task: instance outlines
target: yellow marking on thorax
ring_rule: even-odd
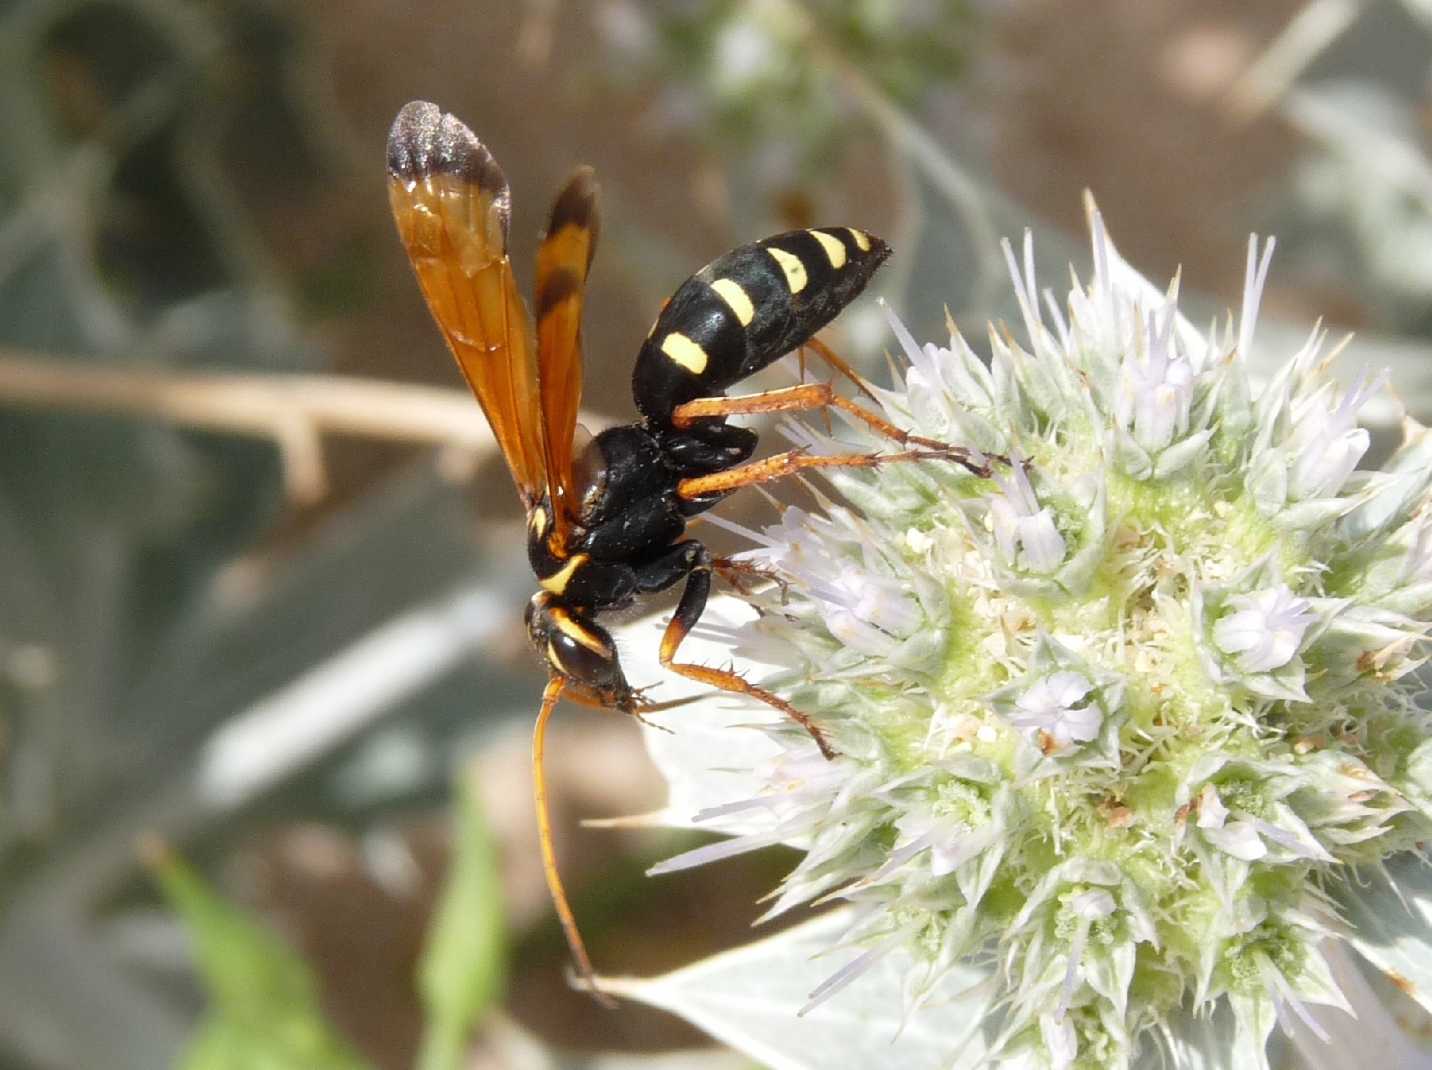
[[[582,646],[604,658],[610,658],[613,653],[612,648],[598,636],[587,629],[574,619],[564,610],[553,607],[549,612],[550,617],[562,633]]]
[[[846,230],[850,235],[861,252],[869,252],[871,248],[871,243],[869,235],[862,231],[854,228],[847,227]]]
[[[820,243],[827,257],[832,268],[839,269],[845,265],[847,258],[847,252],[845,244],[836,237],[818,230],[807,231]]]
[[[544,507],[537,505],[529,512],[528,519],[529,526],[539,537],[546,533],[548,524],[547,515]]]
[[[792,295],[797,294],[807,285],[808,277],[805,266],[798,256],[773,246],[768,246],[765,250],[775,261],[782,271],[785,277],[789,291]]]
[[[707,368],[708,356],[701,346],[685,335],[679,332],[669,332],[661,343],[661,351],[671,360],[696,375],[700,375]]]
[[[742,327],[748,326],[754,317],[755,310],[752,302],[744,289],[732,279],[721,277],[710,284],[711,288],[724,301],[737,317]]]
[[[549,577],[539,580],[539,585],[545,590],[558,595],[563,594],[574,572],[590,558],[588,554],[582,553],[572,556],[560,570]]]

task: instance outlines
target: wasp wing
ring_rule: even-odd
[[[507,249],[511,197],[506,178],[490,153],[463,123],[428,102],[412,102],[402,108],[391,129],[388,142],[389,198],[397,227],[430,309],[491,426],[526,507],[532,508],[548,490],[540,431],[541,412],[531,324],[515,284]]]
[[[573,489],[572,462],[574,434],[582,392],[583,365],[581,323],[585,286],[598,235],[597,189],[591,168],[583,167],[574,173],[556,199],[537,257],[535,296],[538,366],[546,469],[552,488],[558,540],[564,539],[568,526],[580,509]]]

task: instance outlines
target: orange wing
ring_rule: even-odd
[[[389,198],[398,230],[430,309],[493,430],[526,508],[532,508],[547,491],[548,480],[540,433],[541,412],[531,324],[515,284],[507,249],[511,197],[504,174],[488,151],[462,122],[428,102],[411,102],[401,109],[391,129],[388,142]]]
[[[565,539],[567,528],[580,509],[573,489],[572,466],[573,440],[582,391],[583,364],[581,338],[581,319],[585,286],[598,235],[597,190],[591,168],[583,167],[576,171],[556,199],[537,258],[535,297],[538,361],[546,471],[552,488],[558,542]]]

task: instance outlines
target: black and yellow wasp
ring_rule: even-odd
[[[660,643],[660,663],[682,676],[765,702],[803,726],[828,758],[834,753],[818,726],[784,700],[729,671],[675,661],[678,648],[704,611],[714,571],[739,579],[740,564],[713,558],[699,540],[684,537],[687,521],[738,488],[818,467],[869,466],[896,460],[948,459],[986,475],[982,460],[958,448],[910,435],[822,383],[727,398],[723,391],[802,345],[812,349],[863,388],[855,373],[813,336],[859,294],[891,249],[874,235],[849,227],[791,231],[727,252],[683,283],[664,307],[637,355],[632,387],[641,422],[606,429],[573,455],[582,385],[581,316],[584,290],[597,239],[596,185],[590,168],[578,169],[557,197],[536,257],[535,332],[516,285],[508,253],[511,192],[491,152],[459,120],[430,103],[412,102],[399,111],[388,140],[389,196],[396,224],[432,313],[492,428],[526,510],[529,558],[540,587],[526,609],[526,630],[550,672],[534,731],[534,779],[544,871],[575,961],[594,993],[594,975],[556,871],[542,771],[545,727],[559,697],[634,714],[652,708],[626,680],[612,639],[596,616],[685,581],[683,594]],[[816,409],[836,406],[906,448],[889,454],[813,455],[797,449],[752,462],[756,434],[725,422],[730,415]]]

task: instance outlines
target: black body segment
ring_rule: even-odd
[[[670,415],[675,406],[697,398],[718,395],[799,346],[827,324],[861,292],[891,251],[884,241],[852,228],[839,227],[792,231],[737,248],[713,261],[681,285],[663,310],[639,352],[633,378],[634,397],[639,410],[652,430],[671,430]]]

